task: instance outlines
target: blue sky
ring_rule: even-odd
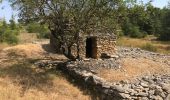
[[[1,4],[0,5],[0,18],[4,18],[4,16],[7,21],[9,21],[10,17],[11,19],[12,13],[16,18],[17,21],[17,12],[12,10],[12,9],[7,1],[5,1]],[[154,6],[162,8],[167,5],[167,2],[170,1],[170,0],[153,0],[153,4]],[[145,3],[149,1],[150,0],[143,0],[144,2]],[[137,0],[140,1],[142,0]]]

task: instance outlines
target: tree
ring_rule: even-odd
[[[170,18],[169,20],[170,16],[170,7],[166,8],[165,8],[161,11],[163,12],[162,23],[162,29],[161,33],[159,37],[160,40],[169,41],[170,39]]]
[[[8,27],[7,23],[5,19],[5,17],[2,22],[2,28],[5,29]]]
[[[10,28],[13,30],[17,29],[17,27],[15,21],[14,15],[12,15],[10,21],[9,19],[10,24]]]
[[[65,56],[71,59],[79,58],[79,37],[80,33],[86,34],[97,33],[108,33],[113,34],[117,29],[119,25],[118,23],[120,22],[123,14],[120,12],[123,7],[126,0],[9,0],[12,4],[13,7],[19,10],[19,13],[20,21],[26,23],[34,21],[38,22],[42,24],[48,24],[49,28],[51,32],[52,36],[59,40],[62,50]],[[71,48],[73,44],[77,44],[77,57],[74,57],[71,52]],[[69,52],[64,52],[64,51],[68,51]]]

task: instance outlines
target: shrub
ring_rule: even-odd
[[[17,36],[18,32],[16,31],[10,30],[6,30],[2,36],[3,37],[3,41],[1,42],[5,42],[9,44],[17,44],[19,40]]]
[[[154,52],[158,51],[157,50],[157,48],[153,45],[151,43],[147,43],[141,47],[142,49]]]
[[[159,39],[163,41],[170,41],[170,27],[168,28],[166,28],[164,29],[162,35],[161,33]]]
[[[133,38],[142,38],[146,36],[146,32],[144,32],[140,31],[140,28],[136,25],[131,24],[133,23],[126,23],[123,27],[124,35],[125,35],[129,36]]]
[[[7,24],[5,20],[4,20],[0,22],[0,42],[5,42],[9,44],[17,44],[18,43],[18,39],[17,35],[19,35],[19,26],[18,28],[14,20],[10,20],[10,24]]]
[[[29,33],[36,33],[38,38],[49,38],[49,33],[50,33],[48,29],[45,25],[41,25],[38,23],[31,23],[27,25],[26,29],[28,32]]]

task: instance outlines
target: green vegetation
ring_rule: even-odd
[[[27,24],[26,29],[28,32],[29,33],[36,33],[38,38],[49,38],[50,31],[49,30],[46,25],[42,25],[38,23],[34,23],[36,22]]]
[[[158,51],[157,50],[157,48],[153,45],[151,43],[147,43],[145,44],[141,47],[142,49],[154,52]]]
[[[112,35],[114,33],[120,37],[125,36],[135,38],[139,38],[143,39],[149,35],[154,35],[158,39],[162,41],[170,41],[170,6],[162,8],[157,8],[152,5],[152,0],[150,0],[146,3],[140,2],[136,2],[139,0],[93,0],[75,0],[73,3],[72,0],[55,0],[51,1],[37,0],[39,1],[31,0],[27,0],[23,1],[17,0],[9,0],[13,7],[19,10],[19,22],[26,24],[26,30],[30,33],[37,33],[38,38],[49,38],[49,33],[58,41],[59,47],[63,51],[65,56],[71,59],[79,58],[79,42],[78,42],[80,34],[79,33],[89,34],[94,33],[108,33]],[[157,51],[153,45],[147,43],[139,47],[152,51]],[[75,57],[71,52],[71,48],[75,43],[77,46],[77,54]],[[12,20],[9,27],[13,30],[16,27]],[[4,27],[8,27],[5,25],[4,23]]]
[[[169,32],[167,27],[169,22],[166,20],[169,20],[168,12],[170,11],[169,7],[164,8],[162,9],[155,7],[149,2],[145,4],[142,3],[144,2],[139,3],[133,2],[135,3],[131,6],[130,7],[126,6],[125,9],[126,13],[124,14],[126,15],[123,21],[124,21],[121,26],[123,31],[124,35],[127,36],[134,38],[142,38],[148,35],[154,35],[158,37],[163,40],[170,40],[170,39],[167,38],[168,35],[170,38]]]
[[[11,19],[9,24],[6,23],[5,19],[0,22],[1,23],[0,26],[0,41],[1,43],[5,42],[9,44],[17,44],[18,43],[18,39],[17,35],[19,34],[19,29],[16,24],[14,20],[14,18],[12,15],[12,19]]]
[[[166,54],[170,54],[170,42],[164,41],[164,42],[156,40],[155,41],[156,37],[152,35],[148,35],[150,36],[146,36],[145,38],[139,38],[141,39],[136,38],[124,37],[120,37],[117,41],[117,45],[119,46],[123,46],[132,47],[139,48],[150,51],[160,53]]]

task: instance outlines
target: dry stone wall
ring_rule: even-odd
[[[97,41],[97,58],[100,58],[102,56],[110,56],[115,54],[116,48],[116,40],[108,37],[100,37],[102,38],[98,38]]]
[[[102,78],[99,77],[93,73],[84,69],[83,69],[80,67],[71,62],[68,62],[64,64],[59,66],[62,70],[74,78],[74,79],[79,80],[79,82],[83,83],[89,87],[98,94],[98,96],[99,100],[170,100],[170,76],[168,75],[159,76],[155,75],[151,77],[146,76],[142,78],[140,78],[138,82],[132,83],[127,82],[129,81],[122,81],[114,83],[107,82],[107,81]]]
[[[105,56],[111,56],[115,54],[116,48],[116,38],[112,38],[108,36],[98,36],[96,40],[97,45],[96,45],[95,49],[97,49],[95,53],[96,53],[96,58],[99,58],[104,55]],[[79,41],[80,47],[79,46],[80,50],[80,57],[82,58],[86,58],[86,39],[89,38],[91,37],[89,37],[83,36],[85,37],[80,37]],[[55,38],[51,36],[50,41],[51,46],[55,49],[57,53],[61,53],[59,46],[60,47],[59,41],[58,43],[56,38],[55,40]],[[75,56],[77,56],[77,46],[75,43],[72,47],[72,54]]]

